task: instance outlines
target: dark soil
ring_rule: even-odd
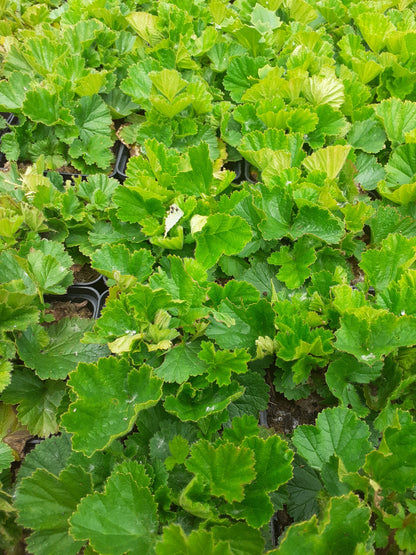
[[[93,314],[88,305],[88,301],[85,300],[77,303],[69,301],[54,301],[50,304],[50,308],[46,309],[45,312],[47,314],[52,314],[54,317],[54,322],[60,321],[62,319],[66,317],[72,318],[73,317],[88,318],[92,318]]]
[[[312,393],[308,398],[295,401],[286,399],[283,394],[278,393],[272,389],[271,396],[267,412],[267,418],[269,427],[274,429],[279,435],[283,436],[290,435],[297,426],[304,424],[314,424],[318,414],[324,408],[321,403],[321,398],[316,393]]]
[[[293,400],[289,400],[282,394],[275,391],[269,374],[267,380],[270,386],[270,398],[267,411],[267,421],[268,427],[272,429],[278,434],[283,437],[291,435],[296,427],[303,424],[315,424],[316,417],[324,408],[321,397],[315,392],[311,393],[306,399]],[[294,522],[287,511],[286,504],[282,509],[275,513],[271,522],[272,545],[277,546],[280,538],[287,528]]]
[[[100,274],[90,266],[86,264],[83,265],[75,264],[69,268],[72,270],[74,277],[74,283],[80,283],[85,284],[94,281],[98,278]]]

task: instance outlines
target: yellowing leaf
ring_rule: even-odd
[[[351,146],[347,145],[337,145],[333,146],[329,146],[325,148],[317,150],[303,161],[303,165],[310,171],[317,170],[326,172],[330,179],[335,179],[341,170],[346,160],[351,149]]]
[[[144,41],[149,43],[152,45],[156,44],[162,37],[162,33],[158,30],[157,25],[159,18],[156,16],[149,13],[143,12],[132,12],[126,16],[127,21]]]
[[[335,108],[339,108],[344,102],[344,86],[342,82],[334,77],[325,77],[314,75],[304,82],[303,93],[309,102],[316,106],[327,104]]]

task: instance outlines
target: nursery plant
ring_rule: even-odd
[[[141,3],[117,0],[71,0],[59,2],[3,4],[0,109],[7,114],[0,146],[7,162],[0,174],[0,546],[6,554],[22,549],[35,554],[188,554],[414,553],[416,549],[415,378],[416,346],[416,101],[413,45],[416,30],[415,3],[407,0],[352,2],[345,0],[197,0]],[[54,305],[73,287],[75,268],[84,264],[101,275],[97,316],[73,307],[63,319]],[[122,181],[109,176],[116,138],[129,148],[130,157]],[[275,419],[280,402],[293,426],[284,434]],[[308,418],[295,422],[293,415],[300,405],[310,407]],[[65,165],[85,177],[64,178]],[[249,171],[237,176],[237,161]]]

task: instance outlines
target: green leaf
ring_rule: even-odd
[[[197,343],[181,343],[171,349],[166,353],[164,361],[161,366],[155,369],[155,375],[169,383],[175,382],[180,384],[186,382],[190,376],[194,376],[202,374],[206,371],[206,366],[198,356],[199,346]]]
[[[277,275],[277,279],[284,282],[289,289],[295,289],[301,286],[311,274],[310,266],[315,262],[316,258],[315,250],[312,246],[308,248],[308,240],[299,239],[291,250],[288,246],[282,246],[278,252],[275,252],[266,260],[271,264],[282,266]]]
[[[398,282],[392,282],[387,288],[377,295],[377,304],[378,306],[395,314],[397,316],[406,315],[416,316],[416,289],[415,285],[416,275],[416,270],[408,270],[401,278]]]
[[[380,245],[383,240],[387,238],[389,234],[399,234],[409,238],[416,236],[416,223],[414,219],[409,217],[402,218],[396,208],[392,206],[380,206],[377,210],[376,214],[372,217],[368,224],[371,229],[371,240],[373,245]]]
[[[374,119],[368,119],[363,121],[358,121],[354,123],[347,137],[348,143],[355,148],[360,149],[367,153],[376,153],[385,148],[386,135],[380,123]]]
[[[19,511],[19,519],[24,526],[35,530],[27,540],[28,549],[36,555],[42,555],[59,551],[63,555],[77,555],[84,542],[76,541],[68,532],[69,527],[68,518],[72,515],[81,499],[90,493],[92,489],[91,476],[80,467],[70,466],[60,473],[58,477],[42,469],[38,469],[29,477],[23,479],[16,492],[16,499],[15,504]]]
[[[250,240],[252,236],[251,228],[240,216],[230,216],[226,214],[215,214],[208,217],[204,225],[200,231],[194,233],[197,244],[195,255],[196,260],[205,268],[210,268],[216,263],[223,254],[230,255],[238,254]]]
[[[394,187],[411,183],[415,181],[416,167],[416,143],[407,144],[398,146],[392,153],[388,163],[384,167],[387,174],[386,177],[386,182],[389,187]]]
[[[385,289],[391,282],[399,279],[403,272],[413,264],[416,259],[416,244],[414,239],[408,239],[397,232],[390,235],[382,241],[380,250],[370,249],[363,253],[361,261],[359,265],[365,273],[368,281],[377,291]]]
[[[309,172],[316,170],[325,172],[330,179],[335,179],[341,170],[346,160],[351,149],[351,146],[347,145],[337,145],[331,146],[317,150],[303,161],[303,164]]]
[[[46,437],[57,432],[59,427],[57,420],[59,406],[63,398],[66,389],[64,381],[40,380],[32,371],[25,369],[20,369],[14,368],[12,375],[12,380],[10,384],[3,392],[1,397],[4,403],[19,404],[17,411],[20,422],[29,428],[31,433],[40,437]]]
[[[356,233],[362,230],[364,226],[368,220],[374,213],[374,208],[371,206],[363,202],[358,202],[354,204],[347,204],[341,208],[341,212],[344,214],[346,227],[349,230]]]
[[[190,163],[192,170],[185,172],[181,172],[175,177],[173,186],[175,190],[184,194],[199,196],[209,194],[214,180],[213,173],[213,165],[210,159],[208,144],[204,142],[197,146],[192,146],[188,148],[188,152]]]
[[[27,92],[22,108],[24,115],[31,119],[32,121],[42,123],[49,126],[58,125],[74,125],[74,119],[67,108],[62,105],[62,102],[57,93],[50,93],[45,89],[39,88],[36,90],[31,90]]]
[[[26,93],[30,85],[31,80],[30,76],[19,71],[12,72],[8,79],[0,81],[0,109],[6,112],[21,110]]]
[[[384,179],[386,175],[384,168],[378,163],[375,157],[364,153],[357,153],[355,164],[355,166],[358,171],[354,178],[354,182],[358,184],[364,191],[374,190],[377,186],[378,182]]]
[[[262,6],[261,4],[257,3],[254,8],[251,14],[251,21],[254,26],[260,33],[264,33],[275,29],[279,27],[282,23],[279,17],[278,18],[275,14],[276,9],[273,11]]]
[[[244,486],[252,481],[256,475],[254,468],[254,458],[251,450],[244,447],[239,447],[227,442],[222,443],[216,448],[204,439],[191,447],[191,456],[185,463],[186,468],[200,478],[208,487],[212,495],[219,497],[224,497],[228,502],[237,501],[241,501],[244,497]],[[226,474],[223,469],[227,469]]]
[[[32,308],[25,306],[14,308],[7,306],[6,302],[2,302],[0,305],[0,332],[24,330],[30,325],[39,321],[39,309],[35,307]]]
[[[175,554],[200,555],[202,552],[205,555],[230,555],[234,553],[229,550],[228,544],[224,541],[220,540],[216,542],[211,531],[201,530],[194,530],[187,536],[184,531],[179,525],[173,523],[164,527],[162,537],[155,547],[157,555],[171,555]]]
[[[146,105],[150,104],[148,100],[150,96],[152,87],[152,82],[145,67],[144,69],[140,63],[131,65],[128,69],[128,77],[123,80],[120,85],[121,91],[132,98],[134,102],[140,105]]]
[[[117,180],[102,174],[90,175],[87,180],[80,181],[78,188],[78,196],[88,201],[89,205],[89,208],[95,208],[103,210],[111,206],[112,196],[119,184]]]
[[[328,105],[334,108],[340,108],[344,102],[345,97],[344,90],[344,86],[342,81],[334,77],[326,77],[317,75],[313,75],[306,80],[303,85],[303,93],[307,100],[314,106]]]
[[[265,299],[261,299],[260,301],[247,307],[238,307],[229,301],[225,300],[221,302],[218,308],[218,313],[212,321],[206,331],[207,338],[213,339],[221,349],[233,349],[240,348],[247,349],[254,354],[255,350],[255,342],[259,336],[267,336],[272,337],[274,334],[274,314],[270,304]],[[226,321],[219,315],[225,315],[228,321]],[[229,324],[229,320],[234,323]]]
[[[330,409],[325,409],[318,415],[315,426],[309,425],[301,425],[296,428],[293,435],[293,442],[297,449],[299,454],[306,459],[311,467],[320,470],[332,455],[337,455],[350,473],[356,471],[364,464],[365,455],[370,451],[371,446],[368,440],[370,433],[368,426],[357,418],[353,411],[345,408],[337,407]]]
[[[171,455],[165,459],[165,465],[168,470],[172,470],[176,466],[184,463],[189,454],[189,446],[188,441],[181,436],[177,435],[169,443],[169,448]]]
[[[258,187],[259,194],[254,196],[254,204],[264,212],[265,216],[259,226],[259,228],[265,240],[270,240],[279,239],[287,235],[290,229],[291,217],[293,202],[291,197],[283,187],[278,186],[270,188],[260,184]]]
[[[108,107],[98,94],[90,96],[84,96],[80,98],[73,110],[73,114],[75,119],[75,123],[79,131],[79,136],[82,141],[87,144],[88,140],[98,135],[106,137],[110,136],[110,127],[112,122],[110,113]]]
[[[206,295],[206,290],[202,285],[206,280],[206,273],[204,269],[193,260],[169,255],[168,259],[170,263],[170,277],[159,268],[158,273],[154,273],[149,281],[153,289],[164,288],[176,300],[185,302],[178,307],[181,321],[193,327],[195,320],[203,318],[207,316],[209,309],[205,307]]]
[[[296,456],[295,461],[299,459],[302,464],[295,464],[293,471],[293,479],[287,484],[288,494],[287,508],[289,515],[297,521],[306,520],[310,518],[313,514],[317,514],[319,509],[318,500],[318,493],[323,490],[323,485],[320,479],[317,471],[304,464],[304,460]]]
[[[382,441],[378,449],[371,452],[367,456],[364,468],[367,473],[383,488],[389,489],[398,492],[403,492],[414,485],[416,478],[416,472],[415,457],[416,445],[415,441],[416,435],[416,424],[412,419],[409,413],[402,412],[403,416],[400,419],[396,417],[392,425],[386,428],[383,435]]]
[[[266,60],[262,58],[258,58],[254,59],[247,56],[236,56],[231,58],[227,70],[223,83],[225,90],[229,91],[232,99],[236,102],[241,102],[242,97],[246,90],[259,80],[258,71],[266,62]]]
[[[41,442],[31,451],[26,455],[18,472],[18,484],[24,478],[32,475],[38,469],[42,469],[58,477],[61,471],[67,466],[69,458],[72,452],[71,440],[68,434],[64,433],[59,436],[53,436]]]
[[[388,137],[395,147],[396,146],[401,143],[405,143],[405,133],[409,132],[416,128],[416,103],[408,101],[403,101],[398,98],[393,97],[382,101],[374,107],[377,115],[382,121]]]
[[[234,382],[227,386],[219,387],[213,384],[209,387],[199,390],[193,388],[191,384],[187,382],[180,387],[176,397],[172,396],[166,397],[164,406],[167,411],[175,415],[182,421],[197,421],[207,417],[221,412],[228,407],[229,404],[243,395],[245,389]]]
[[[341,406],[346,407],[350,406],[358,416],[365,417],[369,411],[359,390],[354,384],[366,384],[374,381],[381,375],[382,366],[380,363],[370,367],[367,365],[358,361],[351,355],[343,354],[338,358],[330,363],[326,372],[325,379],[329,388],[333,395],[339,399]]]
[[[379,53],[386,45],[389,37],[396,29],[392,22],[383,14],[372,11],[359,14],[355,19],[356,22],[363,37],[373,52]]]
[[[124,471],[122,467],[112,473],[107,482],[103,493],[96,492],[83,499],[70,519],[70,525],[71,535],[77,540],[84,542],[88,540],[93,548],[100,553],[110,553],[114,555],[121,555],[128,552],[148,554],[152,553],[158,527],[157,514],[157,505],[149,489],[143,479],[136,480],[141,475],[139,464],[134,461],[129,462],[130,472]]]
[[[148,278],[152,272],[152,267],[155,261],[149,250],[143,249],[139,249],[132,252],[121,243],[116,245],[105,245],[100,249],[96,250],[91,257],[91,265],[104,275],[111,278],[116,278],[117,274],[124,275],[131,275],[135,277],[139,283],[144,283]]]
[[[155,405],[161,396],[162,380],[153,376],[150,367],[144,365],[138,370],[131,367],[125,359],[118,360],[112,357],[100,359],[97,364],[90,364],[80,363],[77,370],[71,374],[68,384],[79,398],[69,406],[69,411],[62,416],[62,423],[69,433],[73,433],[73,444],[74,450],[82,451],[90,457],[95,451],[105,449],[115,438],[126,434],[132,427],[139,411]]]
[[[254,485],[256,488],[265,492],[271,492],[276,490],[291,479],[293,474],[292,467],[293,452],[288,448],[288,444],[277,435],[274,435],[265,439],[256,436],[252,436],[244,439],[242,443],[243,447],[248,447],[253,451],[255,458],[255,465],[256,477]]]
[[[212,531],[215,539],[225,541],[227,541],[233,555],[241,555],[244,553],[249,553],[252,555],[260,555],[263,551],[264,540],[259,531],[247,526],[244,522],[239,522],[228,526],[213,526]]]
[[[383,310],[378,310],[367,307],[356,309],[354,313],[347,313],[342,316],[340,329],[335,333],[337,340],[335,345],[338,349],[354,355],[359,361],[371,366],[377,361],[380,360],[399,347],[413,346],[415,344],[416,318],[411,316],[404,316],[398,317]]]
[[[338,218],[332,215],[330,211],[315,205],[305,205],[301,206],[290,231],[291,236],[296,239],[305,235],[312,235],[330,244],[338,243],[343,237],[345,233],[343,222]]]
[[[14,459],[13,452],[11,448],[11,447],[2,441],[0,441],[0,471],[11,468],[10,467],[10,466]]]
[[[315,514],[309,521],[289,526],[279,546],[279,555],[292,555],[296,553],[328,553],[332,550],[341,553],[357,553],[356,548],[361,544],[366,542],[370,532],[369,522],[371,511],[369,507],[360,501],[357,496],[352,493],[347,496],[331,498],[318,524]]]
[[[92,320],[77,318],[65,318],[45,328],[34,325],[29,326],[16,340],[19,355],[28,367],[33,369],[41,379],[51,378],[57,380],[66,378],[69,372],[75,369],[79,362],[94,362],[109,353],[108,348],[102,345],[86,345],[80,342],[86,332],[92,330],[93,324]]]
[[[236,349],[235,351],[225,350],[220,351],[215,349],[213,343],[207,342],[201,342],[201,350],[198,354],[198,358],[207,363],[207,370],[208,374],[207,378],[209,382],[216,382],[219,386],[231,384],[231,371],[239,374],[246,373],[248,369],[247,364],[251,358],[245,349]]]
[[[146,12],[131,12],[125,17],[131,26],[144,41],[152,45],[156,44],[161,39],[162,35],[161,31],[158,28],[159,17]]]
[[[56,294],[65,294],[67,287],[73,283],[73,275],[70,269],[73,261],[67,256],[69,260],[65,262],[65,267],[62,261],[53,254],[46,254],[40,250],[32,248],[27,256],[27,272],[32,280],[36,283],[38,287],[43,293]]]

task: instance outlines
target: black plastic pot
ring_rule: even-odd
[[[78,303],[87,300],[87,305],[92,314],[92,318],[95,319],[99,317],[99,309],[100,295],[96,289],[92,287],[81,285],[73,285],[68,287],[66,294],[62,295],[45,295],[44,299],[48,304],[54,301],[69,302],[73,302]]]
[[[15,118],[15,115],[11,113],[0,112],[0,116],[4,119],[7,125],[8,126],[12,125]],[[8,131],[8,127],[7,127],[3,129],[0,129],[0,136],[1,136]]]
[[[107,176],[116,179],[123,182],[126,176],[119,173],[118,169],[125,171],[125,166],[127,162],[128,154],[127,148],[121,143],[118,140],[115,144],[115,151],[116,159],[114,164],[113,171]],[[76,178],[80,178],[84,181],[88,179],[89,176],[85,174],[79,173],[57,172],[62,176],[64,180],[69,180],[71,181]],[[44,172],[45,177],[52,170],[48,170]],[[123,162],[124,164],[124,170],[123,169]]]
[[[97,278],[91,281],[87,282],[74,282],[74,283],[72,287],[78,286],[76,287],[86,287],[94,289],[99,295],[100,295],[107,290],[108,290],[108,287],[106,282],[106,278],[102,275],[100,274]]]
[[[121,142],[118,150],[114,169],[115,173],[115,177],[122,183],[126,178],[126,168],[128,160],[130,156],[129,149],[124,145]]]
[[[235,173],[235,177],[233,181],[233,183],[239,183],[243,180],[244,176],[244,163],[243,159],[238,161],[230,161],[225,164],[225,169],[228,170],[232,171]]]
[[[276,533],[275,529],[276,519],[276,515],[273,515],[269,523],[269,524],[272,546],[275,547],[277,546],[276,539]],[[261,411],[259,414],[259,421],[260,425],[265,427],[268,428],[267,411],[266,409],[265,411]]]
[[[257,183],[260,179],[260,171],[251,164],[248,161],[244,160],[244,179],[249,182],[252,183]],[[253,171],[255,171],[257,175],[256,179],[253,175]]]
[[[35,436],[25,442],[24,451],[25,455],[29,453],[39,444],[44,440],[44,438],[40,438],[36,436]]]
[[[100,296],[99,299],[99,303],[98,307],[97,318],[100,317],[102,309],[104,306],[109,293],[108,287]]]

